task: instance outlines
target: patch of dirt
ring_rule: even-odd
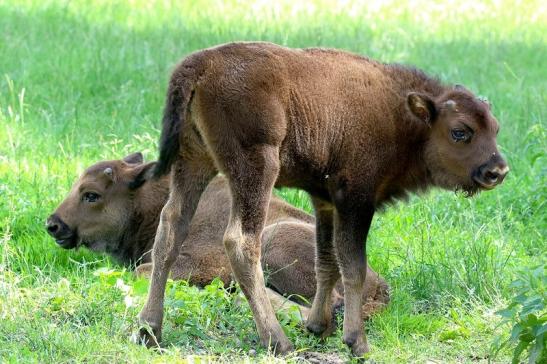
[[[335,353],[306,352],[303,352],[298,354],[296,358],[301,360],[298,361],[304,363],[321,364],[342,364],[347,362],[347,359]]]

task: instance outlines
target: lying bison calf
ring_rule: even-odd
[[[60,246],[67,249],[83,246],[95,251],[108,253],[121,263],[127,265],[139,264],[136,272],[147,274],[151,269],[151,252],[161,210],[168,197],[169,177],[153,181],[145,181],[142,176],[154,163],[144,164],[141,153],[135,153],[121,160],[103,161],[88,168],[74,185],[68,196],[47,220],[47,230]],[[314,244],[314,217],[288,204],[279,198],[273,197],[269,204],[267,226],[262,237],[262,262],[271,272],[267,285],[280,294],[301,296],[310,300],[315,293],[315,280],[313,268]],[[227,180],[219,175],[209,185],[202,196],[189,229],[189,233],[171,270],[172,279],[187,279],[192,284],[204,286],[218,276],[227,285],[231,280],[231,271],[222,241],[230,211],[230,196]],[[367,290],[362,311],[366,317],[389,301],[388,287],[385,281],[369,268],[366,284]],[[342,304],[342,286],[340,282],[331,299],[337,305]],[[269,290],[270,299],[279,305],[279,297]],[[307,316],[308,309],[302,308],[303,317]]]
[[[168,271],[180,248],[178,243],[185,238],[201,194],[218,170],[228,177],[232,197],[232,207],[224,242],[233,271],[252,308],[261,342],[283,352],[292,348],[275,317],[266,295],[260,259],[261,233],[265,224],[269,199],[274,184],[301,188],[311,195],[315,206],[317,231],[316,268],[317,288],[307,326],[314,334],[325,335],[331,321],[331,293],[336,282],[342,277],[345,303],[343,340],[357,356],[369,351],[361,320],[361,306],[366,270],[365,242],[374,213],[385,204],[412,192],[424,191],[433,186],[474,194],[482,189],[491,189],[501,182],[508,171],[508,166],[496,148],[496,137],[499,127],[487,104],[462,87],[445,85],[414,68],[378,62],[342,51],[318,49],[291,49],[267,43],[231,43],[190,54],[174,71],[170,80],[165,107],[158,165],[152,174],[157,177],[172,172],[172,192],[162,212],[153,253],[154,266],[148,300],[140,314],[141,320],[151,325],[157,338],[161,332],[165,283]],[[147,339],[149,333],[142,331],[142,338]]]

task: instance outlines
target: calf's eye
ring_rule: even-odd
[[[451,135],[452,139],[456,142],[466,141],[468,140],[470,135],[467,131],[460,129],[455,129],[451,130]]]
[[[85,192],[83,196],[83,200],[90,203],[96,202],[99,198],[100,197],[97,193],[89,192]]]

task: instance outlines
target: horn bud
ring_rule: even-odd
[[[108,167],[104,170],[103,174],[104,173],[107,177],[112,178],[113,176],[113,172],[112,168]]]
[[[457,111],[457,105],[455,101],[450,99],[451,100],[447,100],[444,104],[444,108],[445,107],[450,110],[455,111]]]

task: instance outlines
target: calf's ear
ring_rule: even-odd
[[[129,164],[142,164],[144,160],[143,161],[143,156],[141,152],[138,152],[130,154],[123,158],[123,161]]]
[[[429,96],[418,93],[412,92],[407,95],[407,104],[412,114],[420,120],[430,125],[436,117],[436,110],[435,105],[433,101]]]
[[[457,85],[454,85],[453,89],[460,92],[464,92],[471,93],[466,87],[460,84],[455,84]]]
[[[131,176],[129,183],[129,188],[132,190],[136,189],[142,186],[146,181],[150,179],[149,173],[156,164],[158,162],[152,162],[140,165],[132,171]]]

